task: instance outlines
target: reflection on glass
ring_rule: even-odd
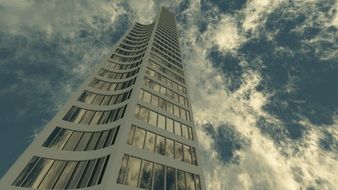
[[[173,105],[174,110],[174,114],[177,116],[180,116],[179,109],[179,107],[175,105]]]
[[[134,135],[135,130],[135,126],[132,126],[130,131],[129,134],[127,142],[129,145],[132,145],[132,143]]]
[[[24,182],[21,186],[24,187],[28,187],[37,188],[40,183],[52,164],[53,164],[53,160],[47,159],[42,158],[31,171],[29,175],[27,177]]]
[[[176,142],[175,143],[175,159],[182,160],[183,160],[183,147],[182,143]]]
[[[154,152],[155,138],[155,134],[151,132],[148,131],[146,134],[146,137],[144,149],[148,150],[152,152]]]
[[[195,148],[193,147],[191,147],[192,162],[192,164],[197,165],[197,161]]]
[[[50,146],[52,148],[54,147],[58,149],[62,149],[64,145],[67,141],[70,136],[71,136],[72,132],[70,130],[62,129],[59,134],[58,136],[53,142]]]
[[[157,135],[156,139],[156,143],[155,152],[162,155],[165,155],[165,138],[161,136]]]
[[[109,157],[106,158],[104,157],[100,158],[96,161],[96,162],[95,166],[92,172],[92,174],[90,178],[87,186],[91,186],[97,184],[98,184],[98,182],[100,175],[104,169],[103,167],[106,160],[107,159],[108,161]]]
[[[138,183],[138,178],[140,169],[141,161],[142,160],[133,157],[129,157],[128,167],[127,168],[126,175],[125,184],[128,185],[136,187]]]
[[[63,149],[66,150],[74,150],[81,137],[83,133],[84,132],[74,131],[71,136],[68,140],[66,144]]]
[[[188,163],[191,163],[191,155],[190,146],[184,145],[184,161]]]
[[[164,109],[162,110],[166,110],[166,101],[164,99],[160,98],[159,99],[159,108]]]
[[[141,107],[139,113],[138,117],[139,119],[144,121],[147,122],[147,121],[149,110],[143,107]]]
[[[78,185],[76,186],[79,188],[86,187],[88,183],[89,179],[91,175],[96,162],[96,160],[89,160],[87,163],[87,165],[82,175]]]
[[[166,139],[166,156],[171,157],[169,158],[174,158],[174,141],[170,139]]]
[[[177,188],[177,190],[185,190],[185,177],[184,173],[186,172],[179,170],[177,170],[177,185],[178,183]]]
[[[62,171],[66,163],[65,161],[55,160],[48,172],[45,176],[43,180],[39,186],[39,188],[45,189],[49,189],[53,187],[58,177]]]
[[[195,190],[194,175],[192,173],[186,172],[185,171],[186,179],[186,190]]]
[[[153,105],[157,107],[158,107],[159,98],[156,96],[152,96],[151,103]]]
[[[129,156],[125,155],[124,154],[120,169],[117,181],[117,183],[123,184],[124,183],[124,179],[126,171],[126,169],[128,161]]]
[[[82,124],[89,124],[95,112],[90,110],[86,111],[86,112],[79,123]]]
[[[92,104],[96,105],[100,105],[102,100],[103,100],[104,96],[99,94],[97,95],[96,96]]]
[[[195,175],[195,176],[196,190],[201,190],[201,188],[200,179],[198,175]]]
[[[169,118],[166,118],[166,130],[172,133],[173,133],[173,120]]]
[[[193,135],[192,128],[190,127],[188,127],[189,139],[193,140]]]
[[[12,184],[12,185],[19,186],[20,186],[23,181],[25,178],[36,164],[38,163],[39,159],[39,158],[34,156],[29,162],[20,174],[15,180]]]
[[[49,147],[53,142],[55,138],[57,138],[58,135],[61,130],[61,128],[57,127],[56,127],[46,140],[43,144],[44,147]]]
[[[108,130],[101,132],[101,135],[95,149],[99,149],[103,148],[105,141],[107,138],[107,136],[109,132]]]
[[[93,133],[93,134],[86,148],[86,150],[94,150],[95,148],[100,135],[100,132],[97,132]]]
[[[175,173],[175,169],[170,167],[166,167],[166,190],[175,190],[176,188]]]
[[[98,111],[94,114],[94,115],[90,123],[94,125],[98,124],[99,121],[103,113],[104,112]]]
[[[143,97],[143,101],[146,101],[144,102],[150,103],[151,101],[150,102],[151,98],[151,94],[149,92],[145,91],[144,92]]]
[[[143,148],[144,141],[145,137],[145,131],[143,129],[137,128],[136,128],[133,140],[133,146],[135,146],[139,148]]]
[[[81,151],[85,150],[85,148],[87,145],[91,137],[92,133],[87,133],[89,132],[83,134],[81,139],[78,144],[76,148],[77,151]]]
[[[152,162],[144,161],[142,163],[140,178],[139,188],[151,189],[153,167],[153,163]]]
[[[188,139],[189,139],[188,130],[188,126],[187,126],[183,124],[182,125],[182,136]]]
[[[160,128],[165,129],[165,117],[163,115],[159,114],[158,115],[158,125],[156,125]]]
[[[181,136],[181,126],[179,122],[175,121],[174,120],[175,134],[176,134],[180,136]]]
[[[64,189],[70,177],[76,166],[77,162],[73,162],[71,161],[67,163],[64,169],[60,175],[60,176],[56,183],[54,187],[54,189]]]
[[[163,165],[155,164],[154,165],[154,176],[153,189],[156,190],[164,190],[164,167]]]
[[[173,112],[172,107],[173,109],[173,104],[169,102],[168,101],[166,107],[167,105],[166,110],[167,111],[171,113]]]
[[[149,112],[148,123],[151,125],[156,126],[157,120],[157,113],[154,112],[150,110]]]

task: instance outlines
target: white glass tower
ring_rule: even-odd
[[[102,61],[88,78],[72,96],[15,163],[1,180],[0,189],[94,189],[113,190],[126,189],[205,190],[205,182],[199,160],[196,135],[190,101],[188,94],[181,57],[175,18],[166,8],[162,8],[151,25],[144,25],[137,23],[125,33],[123,37],[117,42],[111,54],[106,57]]]

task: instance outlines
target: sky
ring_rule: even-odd
[[[238,189],[263,190],[267,189],[338,190],[338,69],[338,2],[333,0],[189,0],[182,1],[120,0],[109,1],[105,0],[88,1],[58,0],[45,1],[37,0],[26,1],[10,0],[0,0],[0,125],[1,129],[0,138],[0,178],[4,174],[68,98],[80,85],[99,61],[110,52],[114,45],[124,32],[136,22],[147,24],[151,23],[160,6],[167,6],[176,16],[183,60],[189,89],[199,142],[200,155],[208,190]]]

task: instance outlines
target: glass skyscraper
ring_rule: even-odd
[[[112,52],[106,57],[102,61],[88,78],[71,97],[10,169],[0,182],[0,189],[97,189],[110,190],[129,189],[202,190],[206,188],[198,154],[196,135],[180,51],[175,18],[166,8],[161,8],[151,25],[134,24],[116,44]]]

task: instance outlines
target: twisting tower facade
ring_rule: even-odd
[[[193,190],[205,190],[205,184],[202,170],[199,161],[196,137],[190,101],[187,91],[179,45],[175,17],[166,8],[162,8],[156,16],[153,23],[149,25],[136,24],[126,32],[122,38],[117,42],[113,50],[97,67],[26,150],[2,179],[0,185],[0,189],[114,189]]]

